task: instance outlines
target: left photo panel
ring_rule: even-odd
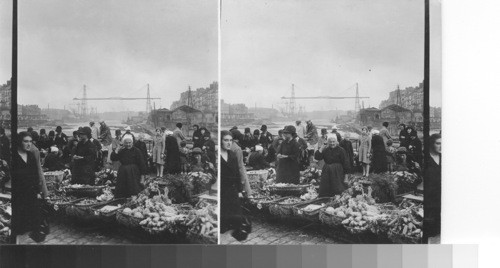
[[[205,1],[152,0],[148,1],[76,1],[58,0],[42,1],[29,0],[18,3],[18,99],[17,134],[11,143],[18,151],[12,155],[13,199],[12,236],[18,244],[216,244],[218,240],[217,166],[218,130],[218,4],[217,0]],[[9,80],[9,74],[2,64],[2,80]],[[9,85],[2,86],[2,101]]]
[[[12,216],[11,193],[12,180],[10,172],[11,156],[10,150],[11,136],[11,106],[12,100],[11,96],[12,88],[12,72],[13,14],[13,6],[12,1],[0,1],[0,34],[3,38],[0,38],[0,70],[0,245],[11,243]]]

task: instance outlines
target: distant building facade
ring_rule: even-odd
[[[224,102],[224,100],[221,100],[221,116],[222,124],[225,125],[231,124],[235,125],[239,124],[243,124],[254,120],[254,114],[248,112],[248,107],[244,104],[229,104]]]
[[[404,108],[408,109],[412,111],[423,110],[423,83],[421,83],[415,87],[408,87],[400,90],[400,103],[398,104],[398,90],[395,90],[389,93],[389,98],[381,102],[379,108],[382,109],[390,105],[395,104],[399,105]]]

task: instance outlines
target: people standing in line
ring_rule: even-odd
[[[330,136],[327,140],[327,145],[322,145],[316,152],[314,157],[318,160],[324,160],[325,163],[322,169],[319,191],[319,197],[332,197],[341,194],[345,189],[344,183],[347,179],[347,175],[349,172],[349,162],[347,154],[343,148],[339,146],[336,136]]]
[[[62,150],[63,148],[67,143],[68,142],[67,135],[62,132],[62,128],[61,126],[57,126],[55,132],[55,139],[54,137],[55,145],[60,149],[58,150]]]
[[[373,172],[378,174],[386,172],[387,170],[386,143],[385,145],[384,140],[379,131],[375,130],[373,130],[372,140],[371,142],[372,154],[372,158],[371,162],[372,170]]]
[[[358,153],[359,157],[359,161],[361,162],[363,170],[363,177],[365,177],[369,175],[370,170],[370,166],[371,160],[370,162],[371,154],[371,146],[372,146],[371,142],[372,138],[367,127],[363,127],[361,130],[361,135],[359,141]]]
[[[80,184],[93,185],[95,177],[94,167],[96,159],[96,149],[94,144],[90,141],[91,133],[91,129],[88,127],[83,127],[79,132],[79,136],[80,140],[76,147],[73,157],[74,164],[72,172],[72,183],[76,184]]]
[[[343,148],[346,153],[348,159],[349,167],[347,174],[348,173],[353,173],[354,171],[354,152],[353,148],[352,143],[350,140],[350,136],[349,132],[345,132],[344,137],[341,141],[340,140],[339,146]]]
[[[179,144],[176,138],[173,136],[173,132],[168,130],[164,133],[166,133],[165,142],[165,149],[164,153],[165,159],[165,167],[166,171],[170,174],[179,174],[181,171],[181,165],[179,148]]]
[[[441,193],[442,189],[441,178],[441,134],[432,134],[429,138],[429,153],[426,157],[426,162],[424,174],[424,180],[428,180],[428,188],[425,189],[425,194],[424,205],[426,209],[426,216],[424,219],[424,225],[427,226],[425,236],[432,238],[438,237],[436,243],[439,243],[439,237],[441,229]]]
[[[161,129],[157,128],[156,130],[156,134],[153,138],[153,148],[152,150],[153,162],[156,168],[156,176],[159,177],[163,177],[163,170],[165,162],[164,163],[165,142]]]
[[[341,135],[340,134],[337,130],[337,128],[335,125],[332,129],[331,133],[336,135],[337,140],[339,143],[342,139]]]
[[[399,135],[399,147],[407,147],[408,135],[406,127],[407,126],[403,123],[402,123],[398,126],[400,130]]]
[[[116,150],[117,148],[121,146],[122,140],[121,138],[122,136],[121,130],[117,129],[116,131],[115,129],[115,136],[112,140],[110,147],[111,148],[111,152]],[[109,161],[110,159],[112,167],[112,170],[117,171],[119,171],[118,170],[120,166],[120,162],[118,161],[111,161],[111,154],[108,150]]]
[[[100,136],[100,141],[102,142],[102,146],[107,149],[107,154],[106,161],[108,164],[112,163],[111,157],[112,147],[113,138],[110,129],[104,121],[101,121],[100,124],[100,132],[99,130]]]
[[[384,146],[386,146],[388,140],[392,140],[392,136],[390,134],[388,129],[389,125],[389,123],[387,122],[383,122],[382,127],[379,133],[379,134],[383,139],[384,142]]]
[[[12,178],[16,180],[16,187],[12,189],[14,194],[12,195],[15,213],[12,223],[12,230],[14,235],[22,235],[29,232],[29,237],[38,243],[44,241],[46,236],[49,232],[48,225],[43,226],[43,215],[41,209],[42,200],[47,198],[48,193],[40,162],[33,153],[32,144],[32,138],[30,133],[26,132],[22,132],[18,134],[16,142],[17,153],[13,155],[12,168]]]
[[[263,147],[259,145],[255,146],[255,151],[252,152],[249,157],[249,166],[250,166],[254,169],[259,170],[266,169],[270,167],[270,164],[266,161],[264,156],[263,153]]]
[[[298,120],[294,123],[296,123],[295,129],[296,127],[296,133],[298,137],[303,138],[305,137],[306,133],[306,129],[302,124],[301,120]]]
[[[99,128],[96,126],[94,121],[91,121],[89,124],[90,127],[92,131],[92,138],[98,140],[100,137]]]
[[[273,135],[267,131],[267,125],[262,125],[260,131],[261,129],[261,132],[259,140],[260,145],[262,145],[264,149],[264,151],[266,154],[269,147],[270,143],[271,145],[273,141]]]
[[[194,131],[192,136],[193,144],[193,148],[201,148],[203,143],[203,136],[200,129],[198,125],[194,124],[196,125],[193,125],[193,129]]]
[[[176,126],[175,130],[173,132],[173,137],[176,138],[178,145],[179,148],[180,146],[180,142],[186,139],[182,131],[183,124],[181,123],[177,123]]]
[[[137,147],[133,146],[133,139],[129,136],[125,136],[123,140],[123,146],[119,147],[111,153],[111,160],[116,161],[120,161],[121,164],[118,170],[115,192],[115,198],[127,198],[137,194],[142,191],[143,187],[141,185],[147,172],[147,168],[141,151]]]
[[[220,155],[221,171],[221,185],[220,198],[221,202],[220,207],[220,213],[221,217],[220,222],[220,233],[222,234],[230,232],[233,237],[240,241],[246,239],[250,231],[250,226],[244,218],[240,200],[243,196],[242,192],[243,190],[242,184],[243,174],[239,165],[239,161],[235,152],[231,150],[234,144],[231,132],[227,131],[221,131],[221,151]]]
[[[293,139],[293,135],[295,132],[295,127],[290,125],[286,126],[283,132],[284,140],[280,146],[277,152],[277,157],[278,161],[277,168],[277,176],[276,181],[279,183],[286,183],[299,184],[300,180],[300,169],[299,164],[300,150],[299,145],[295,139]]]
[[[146,166],[148,166],[148,155],[146,143],[144,141],[145,136],[144,133],[140,133],[138,136],[138,138],[134,145],[134,146],[138,148],[142,155],[145,163],[146,163]]]

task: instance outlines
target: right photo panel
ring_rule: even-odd
[[[432,94],[429,106],[423,101],[429,92],[425,85],[425,1],[397,0],[276,1],[223,0],[221,6],[221,37],[220,194],[220,244],[327,244],[342,243],[417,244],[426,242],[426,237],[439,236],[440,206],[440,115],[440,31],[431,33],[431,57],[439,57],[431,61]],[[432,178],[434,184],[432,214],[424,215],[424,178]],[[440,28],[440,4],[434,3],[430,29]],[[424,140],[424,126],[430,120],[429,140]],[[431,230],[424,235],[424,225]],[[425,117],[429,107],[430,118]]]

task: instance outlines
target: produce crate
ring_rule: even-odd
[[[107,201],[105,202],[100,202],[92,204],[78,204],[78,202],[73,203],[67,207],[66,208],[66,213],[67,215],[81,220],[88,221],[98,220],[100,215],[96,214],[96,211],[92,209],[95,206],[103,204],[106,204],[111,201]],[[87,199],[88,198],[84,198],[83,200]]]
[[[269,206],[269,212],[273,215],[279,218],[285,219],[288,218],[293,218],[294,214],[293,213],[293,206],[303,203],[300,201],[295,203],[285,204],[280,203],[291,197],[290,195],[289,197],[287,197],[282,200],[275,202]]]
[[[268,187],[270,194],[274,194],[282,196],[299,196],[305,193],[310,185],[298,185],[281,187],[273,186],[272,185]]]
[[[319,219],[322,224],[332,227],[338,227],[342,225],[342,220],[343,222],[344,218],[336,216],[337,215],[331,215],[327,213],[326,212],[326,208],[321,208],[319,212]]]
[[[77,188],[69,187],[64,187],[64,189],[67,195],[71,195],[79,197],[90,197],[94,198],[102,194],[103,190],[106,186],[92,186],[88,185],[90,186],[85,186]]]
[[[324,198],[319,198],[301,203],[296,205],[292,207],[292,209],[294,216],[308,220],[314,222],[319,221],[319,213],[321,209],[321,208],[311,211],[304,211],[303,209],[309,205],[313,204],[317,204],[317,205],[330,202],[333,199],[328,197],[322,197]]]
[[[217,237],[209,236],[202,235],[194,232],[190,230],[188,230],[186,234],[186,237],[188,241],[192,244],[217,244]]]
[[[118,208],[115,210],[108,212],[102,212],[99,210],[108,205],[112,205],[114,206],[119,205],[123,205],[122,206],[128,202],[129,202],[129,199],[123,198],[119,198],[121,199],[115,199],[105,203],[106,204],[99,204],[92,207],[92,209],[98,217],[102,220],[106,222],[112,222],[116,221],[116,215],[120,208]]]
[[[253,170],[251,171],[247,171],[247,175],[249,182],[258,181],[256,182],[261,182],[267,180],[269,173],[269,171],[267,170]]]

